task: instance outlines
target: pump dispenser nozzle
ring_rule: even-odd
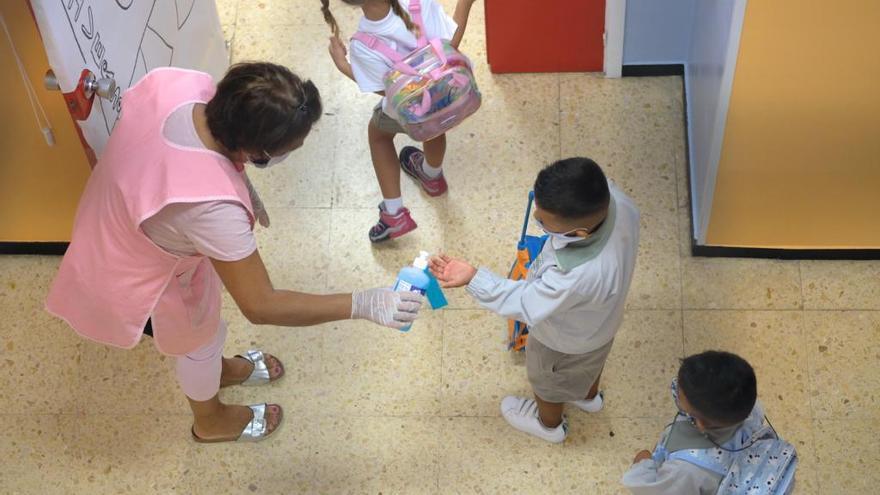
[[[428,261],[429,253],[425,251],[420,251],[420,255],[413,262],[413,267],[423,270],[428,267]]]

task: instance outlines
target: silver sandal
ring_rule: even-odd
[[[237,438],[204,439],[196,435],[193,428],[191,431],[193,440],[199,443],[243,442],[255,442],[263,440],[280,429],[282,423],[284,418],[282,409],[281,416],[281,420],[276,428],[272,432],[268,432],[268,422],[265,417],[267,405],[266,403],[247,406],[253,411],[253,418],[245,427]]]
[[[264,353],[259,350],[253,349],[248,351],[242,355],[236,355],[235,357],[244,359],[252,363],[254,368],[249,377],[240,384],[246,386],[262,385],[273,381],[270,377],[269,371],[265,361]],[[282,364],[282,372],[275,380],[280,379],[284,374],[284,369]]]

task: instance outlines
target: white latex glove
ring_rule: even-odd
[[[383,326],[399,329],[411,324],[416,318],[424,300],[423,296],[414,292],[395,292],[388,288],[374,288],[355,291],[352,295],[352,319],[366,319]]]

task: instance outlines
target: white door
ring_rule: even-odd
[[[76,89],[84,69],[90,70],[98,79],[114,79],[117,88],[106,98],[95,98],[89,116],[79,123],[87,142],[99,156],[119,116],[122,94],[152,68],[171,66],[201,70],[211,74],[218,80],[228,67],[228,56],[214,0],[30,0],[45,45],[49,61],[62,92],[69,93]]]

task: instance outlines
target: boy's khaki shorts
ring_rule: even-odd
[[[613,340],[599,349],[583,354],[567,354],[552,350],[530,335],[526,347],[526,364],[528,378],[535,394],[544,401],[554,403],[562,403],[584,399],[592,386],[601,373],[612,346]]]
[[[398,122],[384,112],[380,103],[374,107],[371,123],[380,130],[392,134],[405,134],[406,132]]]

